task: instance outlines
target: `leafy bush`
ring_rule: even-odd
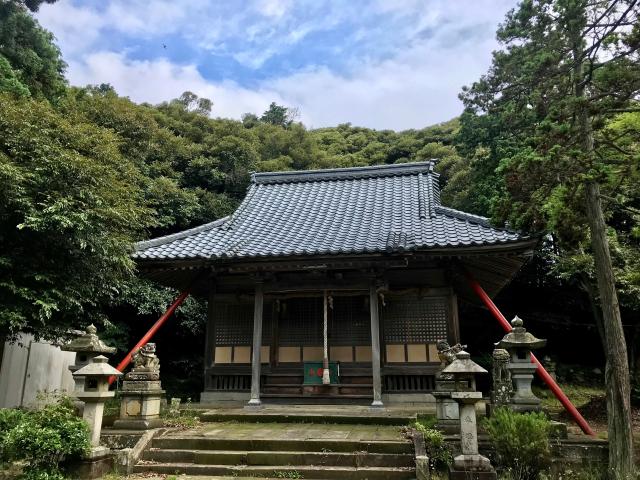
[[[11,409],[5,408],[0,410],[0,464],[11,461],[15,454],[7,443],[6,441],[8,432],[10,432],[22,419],[25,413],[22,409]]]
[[[441,432],[422,422],[419,421],[414,424],[414,428],[423,435],[425,443],[426,453],[429,459],[429,466],[431,470],[443,470],[451,464],[453,459],[451,451],[445,441],[444,436]]]
[[[540,478],[541,473],[547,471],[551,463],[549,436],[552,425],[542,412],[518,413],[514,412],[507,408],[501,408],[496,410],[491,418],[485,419],[484,426],[496,451],[498,465],[506,471],[513,480],[535,480]]]
[[[78,458],[89,451],[90,446],[88,425],[75,415],[73,406],[68,399],[62,399],[58,403],[46,406],[42,410],[20,412],[22,414],[13,414],[3,413],[0,422],[5,422],[9,427],[2,436],[2,450],[7,453],[7,460],[21,460],[26,462],[22,478],[29,480],[56,480],[63,479],[59,466],[62,461]]]

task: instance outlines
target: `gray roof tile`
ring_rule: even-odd
[[[224,259],[338,254],[387,253],[448,247],[486,245],[514,242],[525,239],[513,232],[492,227],[486,218],[461,212],[441,205],[437,173],[433,172],[433,162],[422,162],[383,166],[292,172],[254,173],[246,198],[235,213],[230,216],[183,232],[138,243],[134,255],[138,260],[177,259]]]

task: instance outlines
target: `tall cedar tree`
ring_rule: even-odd
[[[607,361],[605,373],[608,415],[610,479],[631,479],[633,467],[629,373],[627,354],[600,190],[621,159],[601,157],[593,137],[612,116],[622,111],[634,109],[640,85],[638,2],[631,0],[598,1],[592,0],[526,0],[509,13],[496,34],[504,49],[495,52],[489,72],[460,95],[466,108],[462,129],[481,131],[493,130],[490,147],[493,151],[500,193],[494,206],[497,217],[532,231],[552,230],[566,246],[578,247],[581,238],[590,237],[597,287],[594,291],[602,311]]]

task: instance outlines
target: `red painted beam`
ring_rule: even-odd
[[[569,413],[585,434],[595,437],[595,433],[591,428],[587,422],[565,394],[559,386],[546,370],[533,353],[531,353],[531,362],[537,366],[537,373]],[[481,286],[470,273],[465,268],[464,273],[470,286],[500,324],[506,332],[512,331],[512,326],[507,320]]]
[[[154,324],[142,338],[131,350],[117,366],[116,369],[122,372],[128,366],[132,359],[132,355],[152,338],[157,331],[170,317],[175,311],[184,301],[190,293],[190,286],[178,296],[167,310]],[[116,378],[114,375],[109,378],[109,384],[112,384]]]

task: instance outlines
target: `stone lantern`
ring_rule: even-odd
[[[536,338],[524,328],[522,319],[516,316],[511,323],[513,330],[506,334],[501,341],[496,344],[497,347],[508,351],[510,356],[510,361],[506,368],[511,372],[511,377],[514,384],[515,390],[511,400],[511,408],[516,411],[533,411],[540,410],[540,400],[533,393],[531,387],[533,376],[537,368],[535,364],[531,363],[531,350],[540,348],[546,345],[546,340]]]
[[[97,334],[97,328],[93,325],[89,325],[86,329],[86,333],[79,336],[67,344],[60,348],[64,351],[76,352],[75,364],[69,366],[69,370],[74,374],[75,386],[76,391],[84,391],[84,377],[75,374],[73,373],[92,363],[93,359],[100,355],[115,353],[116,348],[108,346],[100,340]]]
[[[482,400],[482,393],[477,391],[475,378],[476,374],[484,374],[489,373],[470,359],[470,355],[466,351],[461,351],[456,354],[456,359],[441,372],[454,378],[456,390],[451,393],[451,398],[459,404],[461,454],[455,457],[449,472],[449,479],[454,480],[495,480],[497,475],[488,458],[479,454],[478,448],[477,431],[476,404]]]
[[[111,398],[115,396],[115,391],[109,391],[109,378],[114,375],[118,376],[123,374],[111,366],[107,363],[108,359],[105,356],[99,355],[92,359],[91,363],[73,373],[74,378],[82,377],[84,379],[82,391],[76,391],[75,394],[77,398],[85,402],[83,414],[83,419],[89,424],[91,435],[91,443],[94,453],[99,447],[100,437],[104,407],[107,398]]]

